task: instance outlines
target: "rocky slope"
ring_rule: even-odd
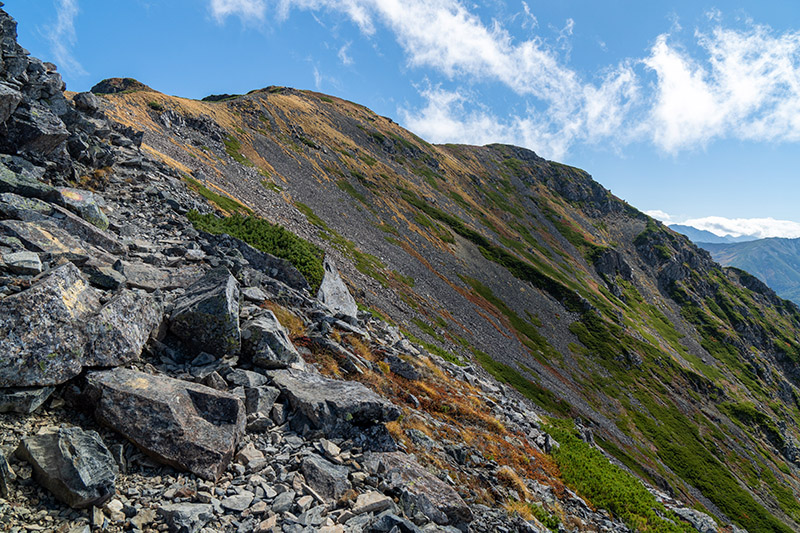
[[[796,303],[800,302],[800,239],[769,238],[742,243],[719,244],[709,243],[700,243],[699,245],[710,252],[713,258],[722,265],[734,267],[750,272],[765,283],[784,299],[791,300]]]
[[[0,318],[0,525],[10,530],[246,531],[790,531],[798,527],[797,442],[800,311],[744,272],[722,269],[703,251],[614,197],[583,171],[541,159],[528,150],[507,146],[433,146],[359,105],[328,96],[278,87],[196,101],[166,96],[130,79],[106,80],[89,93],[66,94],[54,66],[35,61],[16,44],[14,22],[0,12],[2,31],[0,198],[1,307]]]

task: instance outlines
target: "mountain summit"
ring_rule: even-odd
[[[14,22],[1,11],[4,130],[0,160],[0,251],[2,258],[0,333],[0,525],[82,531],[93,529],[155,531],[742,531],[792,531],[798,528],[800,310],[745,271],[720,267],[706,251],[612,195],[585,172],[510,145],[432,145],[363,106],[325,94],[276,86],[202,101],[164,95],[134,80],[101,82],[98,93],[65,93],[54,68],[26,55],[16,43]]]

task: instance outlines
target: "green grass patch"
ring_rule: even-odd
[[[230,136],[223,141],[226,151],[230,157],[240,164],[247,166],[254,166],[254,164],[250,161],[240,152],[241,148],[241,144],[239,140],[232,136]]]
[[[283,191],[283,187],[277,184],[271,180],[266,179],[261,181],[261,185],[268,189],[278,193],[282,191]]]
[[[353,198],[358,201],[367,206],[367,198],[361,193],[356,190],[354,186],[345,179],[336,180],[336,184],[339,189],[345,192]]]
[[[324,252],[316,246],[280,226],[272,224],[260,218],[235,214],[229,217],[219,218],[212,214],[203,215],[193,210],[188,213],[187,217],[192,223],[196,229],[215,234],[226,233],[249,244],[259,250],[287,260],[297,268],[306,279],[316,293],[324,275],[323,260]]]
[[[188,187],[224,211],[231,213],[243,213],[252,215],[253,211],[236,200],[213,191],[204,186],[202,183],[184,174],[183,180],[187,183]]]

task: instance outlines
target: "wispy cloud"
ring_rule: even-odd
[[[228,16],[238,16],[244,22],[263,21],[265,17],[267,5],[265,0],[210,0],[210,9],[212,14],[219,23],[223,22]]]
[[[733,219],[715,216],[691,219],[681,223],[699,229],[709,231],[720,236],[730,235],[734,237],[745,236],[754,236],[760,238],[778,237],[789,238],[800,238],[800,223],[786,220],[777,220],[773,218],[757,218],[747,219],[741,218]]]
[[[662,222],[669,224],[674,222],[672,215],[661,210],[648,210],[643,213]]]
[[[351,44],[352,43],[348,42],[340,48],[337,55],[342,64],[346,66],[350,66],[354,64],[352,57],[348,53]]]
[[[86,75],[86,72],[71,51],[77,40],[74,22],[79,10],[77,0],[59,0],[56,5],[57,17],[55,24],[47,28],[47,35],[55,61],[64,72],[69,72],[75,75]]]
[[[283,20],[294,10],[331,11],[345,15],[368,37],[387,28],[404,52],[407,64],[440,85],[423,85],[420,90],[425,102],[418,108],[401,110],[407,125],[437,141],[482,142],[488,138],[523,144],[548,157],[561,158],[577,143],[603,143],[619,148],[633,142],[649,142],[666,153],[697,149],[721,138],[771,142],[800,142],[800,32],[777,32],[768,27],[747,22],[736,29],[724,28],[720,11],[711,12],[705,23],[711,28],[691,34],[692,53],[688,53],[676,20],[670,32],[655,37],[645,57],[633,58],[583,74],[569,65],[570,36],[575,23],[568,19],[563,28],[551,30],[551,42],[541,34],[519,41],[499,21],[484,22],[470,5],[457,0],[277,0],[274,15]],[[213,14],[220,20],[231,15],[265,17],[267,0],[210,0]],[[478,92],[477,85],[502,87],[518,97],[513,115],[504,115],[485,105],[485,95]],[[534,29],[537,19],[525,2],[520,13]],[[340,58],[346,65],[346,50]]]

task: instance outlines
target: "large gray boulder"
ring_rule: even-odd
[[[0,387],[14,387],[56,385],[78,375],[82,367],[82,356],[86,340],[81,327],[87,323],[100,304],[97,292],[88,285],[74,265],[68,263],[56,269],[29,289],[0,301]]]
[[[23,95],[16,89],[4,82],[0,82],[0,123],[4,123],[16,109],[19,104],[23,99]]]
[[[303,360],[290,339],[287,331],[280,323],[272,311],[268,310],[259,316],[245,323],[242,328],[242,353],[251,359],[255,365],[268,369],[278,369],[290,367],[301,369],[303,365]]]
[[[358,310],[357,305],[355,301],[341,277],[333,261],[330,257],[326,256],[324,263],[324,276],[317,295],[317,298],[330,309],[335,314],[341,314],[356,320]]]
[[[382,472],[388,489],[400,495],[401,504],[409,517],[421,513],[431,520],[441,525],[448,524],[459,526],[472,521],[473,517],[471,510],[454,489],[421,466],[412,456],[399,452],[369,453],[365,462],[369,470]]]
[[[162,462],[193,473],[205,479],[216,480],[226,468],[245,429],[245,410],[241,400],[236,396],[197,384],[121,368],[91,373],[87,376],[87,395],[93,403],[95,417],[101,422],[122,434],[149,455]]]
[[[0,235],[15,237],[21,241],[28,250],[44,254],[50,259],[54,260],[62,258],[73,262],[82,263],[89,259],[90,254],[85,245],[68,233],[49,221],[29,222],[13,220],[0,221]]]
[[[308,485],[324,498],[335,501],[342,497],[351,486],[348,480],[349,469],[343,466],[338,466],[315,454],[312,454],[303,459],[301,466],[302,473]]]
[[[92,320],[86,324],[87,341],[83,361],[85,366],[117,366],[138,359],[150,334],[160,322],[162,317],[161,308],[153,298],[145,294],[124,290],[119,292],[95,314]]]
[[[241,336],[239,325],[239,299],[240,293],[238,283],[225,267],[219,267],[212,270],[186,289],[185,293],[176,301],[170,320],[170,330],[191,347],[218,356],[240,352]]]
[[[74,508],[84,508],[92,506],[99,506],[115,494],[115,484],[118,468],[112,456],[97,433],[93,431],[85,431],[77,427],[67,428],[49,427],[34,435],[23,438],[16,452],[18,457],[27,461],[32,465],[34,477],[38,483],[54,494],[61,501]]]
[[[0,193],[13,193],[26,198],[37,198],[43,200],[52,199],[56,198],[58,194],[55,188],[40,181],[31,173],[19,172],[15,172],[10,169],[4,164],[0,164]]]
[[[72,188],[58,188],[60,194],[59,199],[62,205],[82,218],[102,230],[106,230],[109,226],[109,220],[99,207],[97,196],[92,192],[80,189]]]
[[[299,432],[318,431],[329,437],[352,437],[356,435],[370,434],[370,429],[376,427],[385,429],[382,423],[396,420],[401,413],[399,408],[360,383],[352,381],[343,381],[326,378],[318,374],[293,370],[280,370],[270,372],[274,386],[280,389],[294,413],[292,424]],[[381,436],[379,431],[374,437]]]
[[[201,530],[207,522],[214,518],[213,507],[211,504],[193,503],[174,503],[162,505],[158,507],[158,514],[162,517],[166,524],[170,533],[194,533]]]
[[[160,308],[150,296],[124,291],[117,293],[106,305],[101,305],[98,291],[90,287],[78,269],[71,262],[53,270],[29,289],[0,301],[0,387],[34,387],[60,384],[79,374],[83,366],[114,366],[137,360],[148,337],[160,320]]]
[[[31,152],[46,155],[52,152],[69,137],[69,132],[60,118],[47,107],[37,102],[32,102],[28,105],[23,101],[11,116],[7,123],[7,131],[8,139],[12,139],[19,152]]]

